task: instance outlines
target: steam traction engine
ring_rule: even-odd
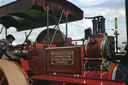
[[[9,50],[14,50],[15,56],[19,59],[14,59],[9,57],[8,56],[9,60],[1,59],[0,62],[0,84],[3,85],[60,85],[124,85],[128,83],[128,75],[127,66],[126,62],[121,62],[125,59],[125,55],[121,55],[120,53],[115,53],[115,46],[114,37],[108,35],[105,31],[105,20],[103,16],[98,16],[89,18],[87,19],[92,19],[93,25],[93,34],[90,28],[85,30],[85,38],[81,39],[84,43],[81,45],[76,45],[71,42],[77,41],[67,37],[67,29],[66,32],[66,36],[60,31],[59,26],[60,23],[64,23],[64,20],[61,21],[61,19],[65,19],[66,23],[66,30],[67,28],[67,22],[79,20],[83,18],[82,12],[79,8],[67,1],[63,0],[27,0],[19,0],[14,3],[3,6],[3,8],[0,8],[0,12],[2,12],[0,16],[1,23],[7,28],[11,26],[15,27],[19,30],[31,29],[30,33],[34,27],[42,27],[47,25],[47,29],[41,32],[37,38],[35,42],[31,43],[28,39],[29,34],[26,38],[25,43]],[[57,16],[60,15],[60,19],[55,20],[59,22],[53,22],[54,18],[52,17],[50,13],[54,15],[53,9],[59,13]],[[18,5],[18,8],[11,11],[4,11],[4,8],[17,7]],[[49,26],[54,24],[56,25],[54,29],[50,29]],[[25,6],[20,6],[21,3],[25,3]],[[56,8],[61,8],[62,10],[61,12]],[[47,18],[47,20],[42,22],[41,20]],[[9,23],[6,21],[8,20],[12,21]],[[50,20],[48,19],[50,15]],[[88,41],[85,43],[86,39]]]
[[[122,81],[110,81],[113,80],[119,80],[124,77],[124,74],[119,74],[124,70],[121,70],[119,64],[115,61],[115,56],[114,37],[112,36],[108,36],[105,32],[104,17],[102,16],[97,16],[91,18],[93,22],[93,34],[91,29],[90,28],[85,30],[85,39],[87,39],[86,43],[82,45],[74,45],[72,42],[71,38],[67,38],[67,40],[63,40],[63,36],[65,36],[60,31],[52,29],[48,29],[51,35],[56,31],[56,33],[60,36],[55,35],[55,42],[54,40],[49,46],[50,46],[49,48],[48,45],[46,41],[45,40],[46,34],[44,34],[48,30],[44,30],[36,39],[37,43],[30,44],[25,53],[25,48],[23,53],[19,48],[15,51],[15,56],[21,56],[20,61],[23,68],[27,74],[29,79],[32,84],[41,85],[46,85],[44,84],[51,85],[64,85],[62,84],[71,85],[78,84],[78,85],[82,84],[89,85],[89,84],[94,85],[109,85],[107,84],[116,85],[125,85],[124,80]],[[60,39],[61,40],[56,40],[59,36]],[[127,79],[127,73],[125,77],[125,79]],[[50,36],[50,40],[52,40]],[[39,37],[42,36],[43,35],[43,37]],[[94,26],[95,23],[95,28]],[[58,45],[59,42],[59,47]]]

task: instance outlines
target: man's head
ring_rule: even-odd
[[[11,43],[15,40],[15,37],[12,35],[10,34],[9,35],[8,34],[6,38],[10,44]]]

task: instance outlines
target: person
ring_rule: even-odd
[[[6,51],[9,46],[9,44],[13,44],[12,43],[15,39],[16,38],[12,35],[10,34],[6,36],[6,39],[1,39],[0,42],[0,59],[1,59],[3,55]]]

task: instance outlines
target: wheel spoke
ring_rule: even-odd
[[[4,80],[5,80],[5,75],[3,75],[0,81],[0,85],[2,85]]]

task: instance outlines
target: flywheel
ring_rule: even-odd
[[[52,42],[57,41],[64,41],[66,37],[64,33],[59,30],[55,29],[49,28],[49,42],[54,41]],[[47,29],[46,29],[41,32],[40,33],[36,39],[36,42],[39,43],[40,43],[45,40],[46,42],[47,40],[48,34],[47,33]],[[62,43],[57,43],[56,46],[64,46],[65,42],[60,42]]]
[[[19,67],[21,66],[17,63],[12,61],[9,61],[4,59],[0,59],[0,85],[29,85],[28,79],[23,69],[21,68],[23,67]]]

